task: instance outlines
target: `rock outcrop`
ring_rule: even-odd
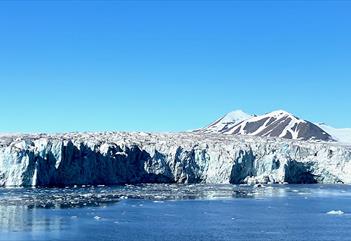
[[[190,133],[170,133],[166,134],[136,133],[73,133],[50,135],[45,134],[35,135],[20,135],[0,137],[0,186],[63,186],[88,184],[95,185],[131,184],[144,183],[231,183],[235,184],[246,183],[252,184],[257,183],[351,183],[351,147],[329,142],[300,141],[275,138],[243,136],[235,136],[220,134]]]

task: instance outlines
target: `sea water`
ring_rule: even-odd
[[[351,186],[345,185],[281,185],[259,186],[221,185],[183,185],[150,184],[135,186],[131,185],[110,187],[104,186],[92,186],[57,188],[0,188],[0,240],[21,240],[25,241],[38,240],[126,241],[131,240],[151,241],[166,240],[202,240],[206,241],[247,240],[351,240]]]

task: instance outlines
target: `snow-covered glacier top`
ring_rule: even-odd
[[[331,135],[333,138],[334,139],[340,143],[348,144],[351,145],[351,128],[335,128],[325,124],[319,123],[320,124],[315,124],[317,125]]]
[[[351,183],[351,147],[332,142],[291,140],[278,138],[251,136],[236,136],[217,133],[203,133],[193,132],[181,133],[105,132],[103,133],[77,133],[22,135],[8,135],[0,138],[0,186],[57,186],[90,184],[156,183],[280,183]]]

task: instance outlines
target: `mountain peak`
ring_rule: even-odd
[[[241,110],[235,110],[228,113],[211,124],[205,128],[200,129],[195,131],[219,133],[224,132],[242,121],[253,117],[252,115],[248,114]]]
[[[299,118],[295,117],[292,113],[290,113],[284,110],[277,110],[270,112],[264,115],[267,115],[265,116],[279,117],[286,116],[293,117],[297,119]]]
[[[248,114],[241,110],[235,110],[228,113],[220,119],[224,123],[236,122],[241,121],[245,119],[247,119],[252,117],[252,115]]]
[[[280,109],[278,110],[276,110],[269,113],[269,114],[278,115],[290,115],[292,114],[284,110]]]

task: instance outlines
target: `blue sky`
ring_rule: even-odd
[[[171,131],[186,130],[201,127],[231,110],[242,109],[247,112],[260,114],[277,109],[284,109],[306,119],[325,122],[336,127],[351,127],[351,2],[347,1],[214,1],[152,1],[120,1],[88,2],[78,1],[0,1],[0,97],[1,109],[0,132],[43,132],[120,130]]]

